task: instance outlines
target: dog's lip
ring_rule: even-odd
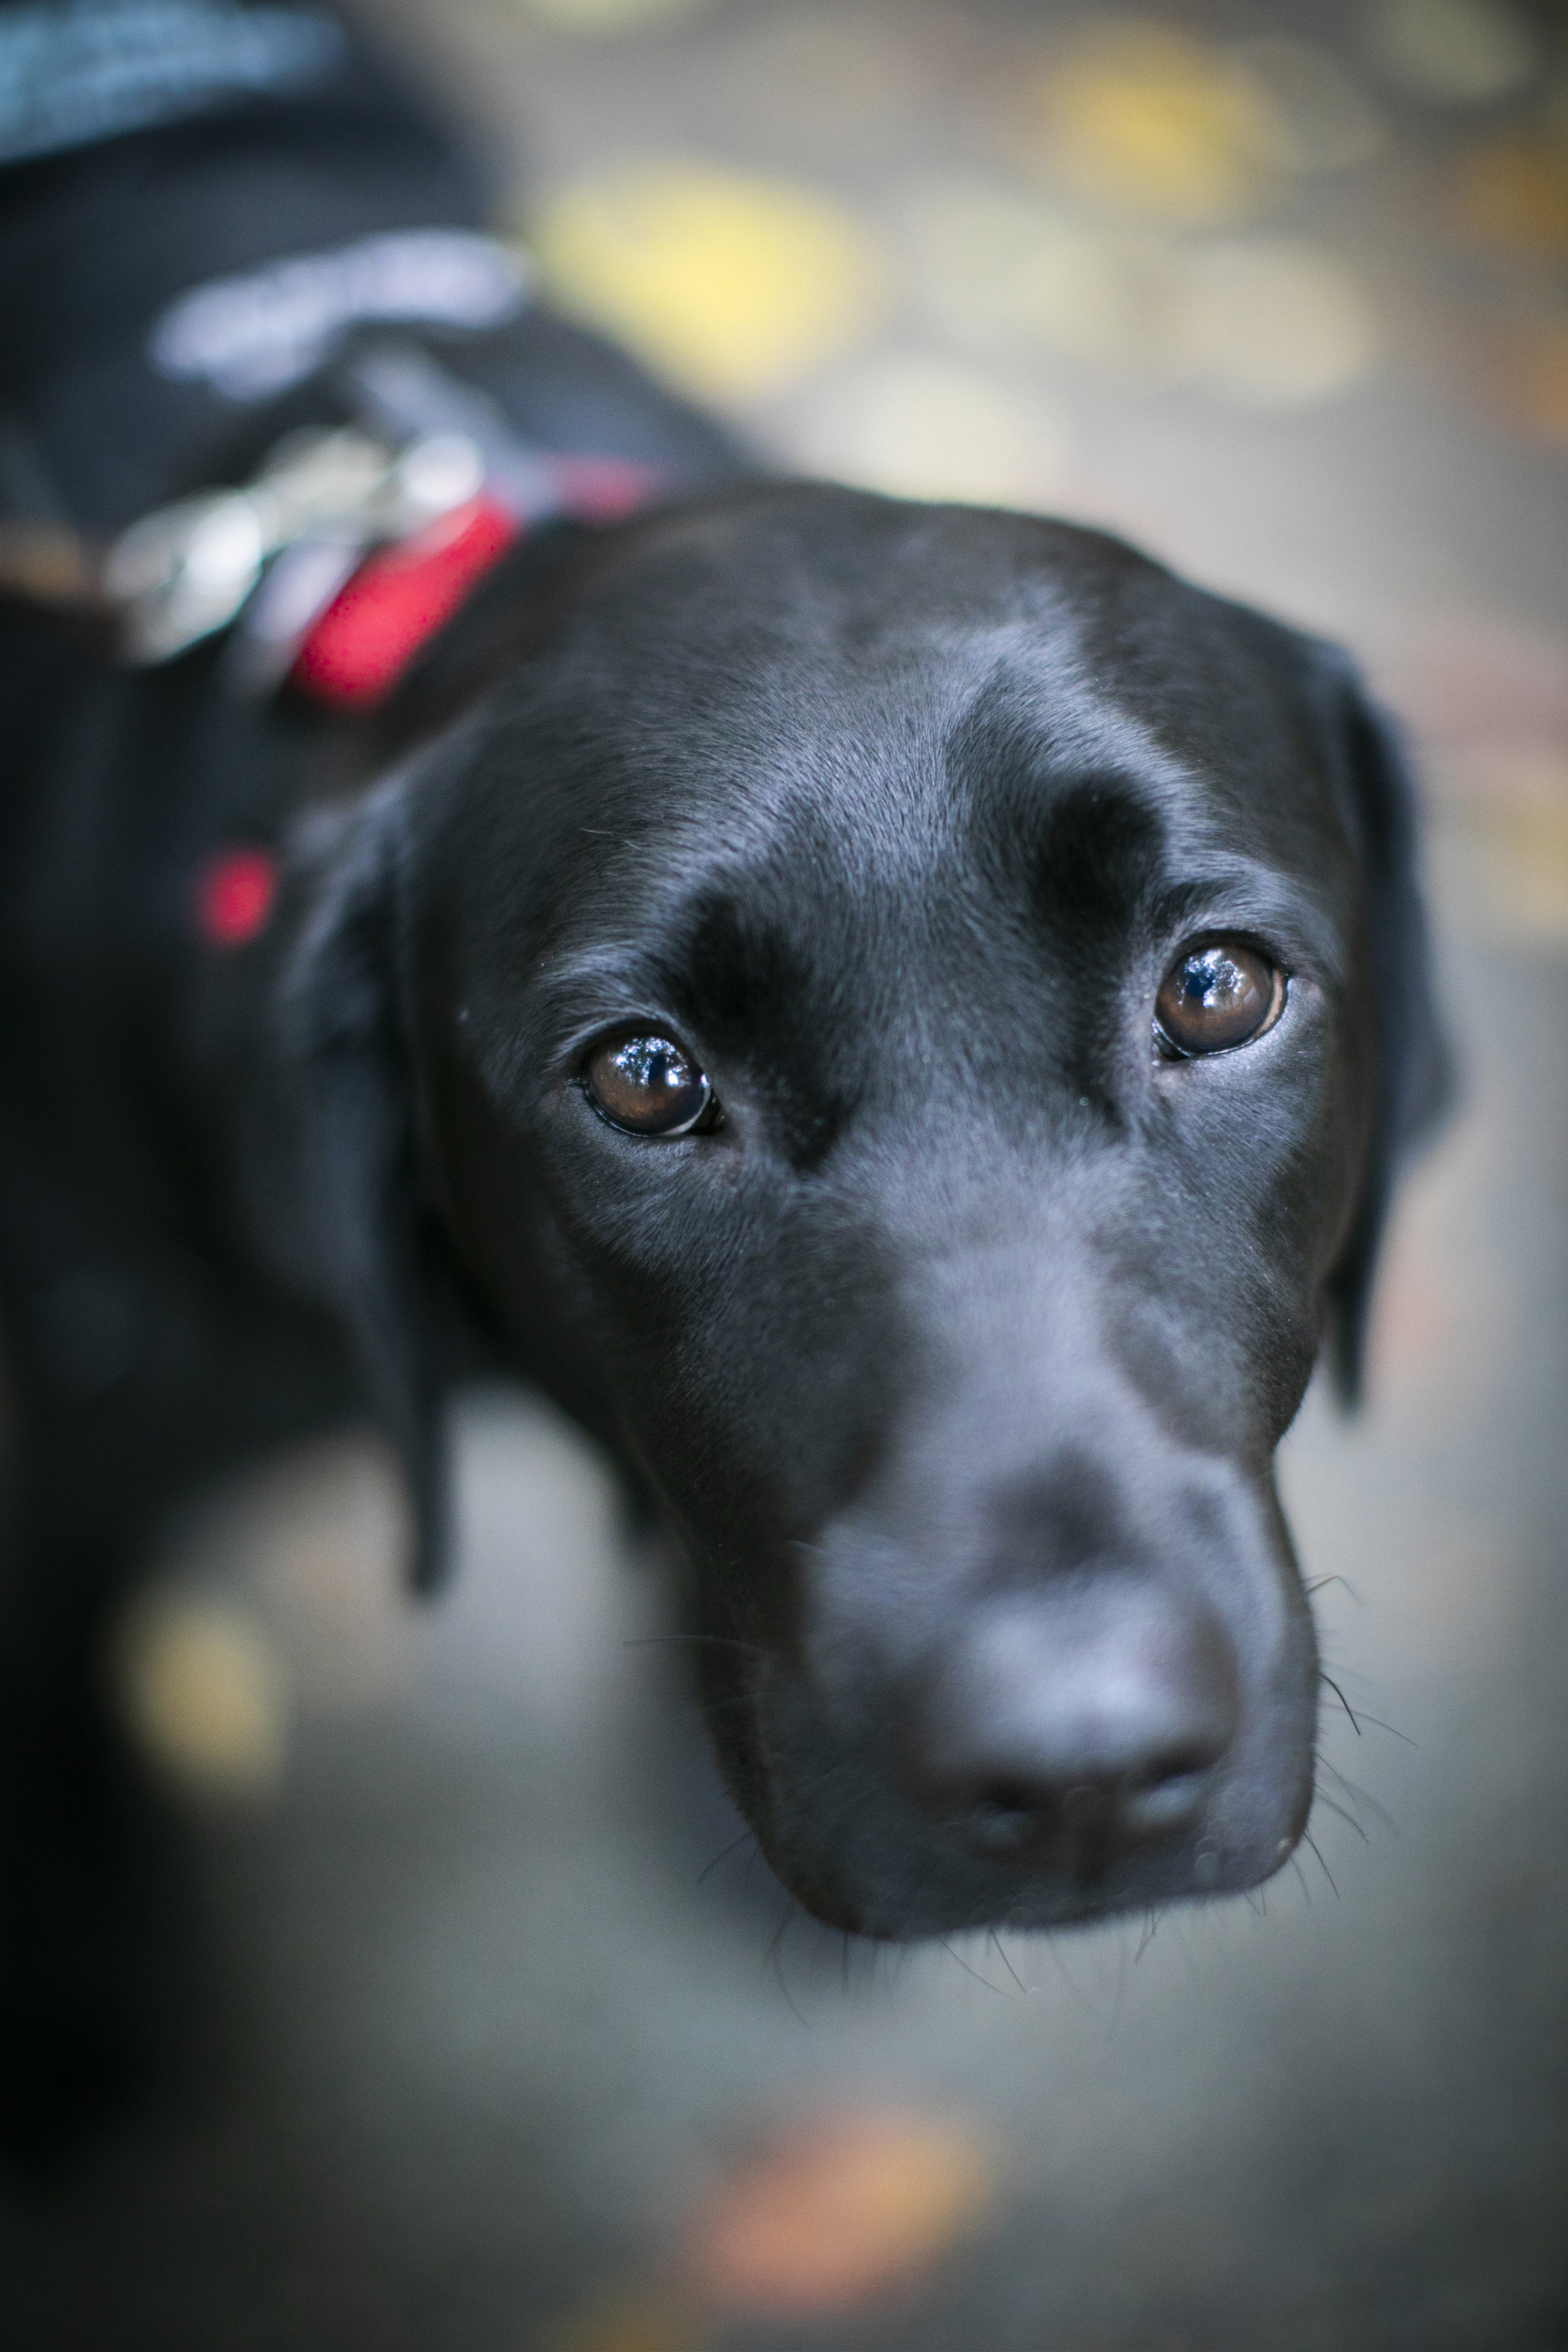
[[[990,1867],[985,1889],[968,1888],[940,1902],[917,1867],[910,1876],[917,1900],[909,1905],[898,1893],[881,1902],[859,1897],[808,1851],[776,1844],[756,1825],[752,1826],[764,1858],[784,1890],[808,1915],[832,1930],[875,1943],[904,1944],[996,1929],[1040,1933],[1129,1918],[1157,1906],[1246,1893],[1283,1867],[1298,1841],[1292,1838],[1266,1859],[1226,1853],[1211,1840],[1199,1838],[1167,1886],[1126,1883],[1119,1869],[1088,1879],[1069,1869],[1022,1868],[1011,1872]]]
[[[890,1883],[863,1885],[829,1822],[814,1818],[811,1794],[823,1782],[822,1758],[792,1758],[789,1740],[772,1718],[769,1700],[797,1679],[778,1654],[741,1655],[728,1647],[705,1653],[705,1697],[718,1697],[721,1712],[708,1721],[731,1791],[770,1869],[802,1909],[832,1930],[875,1941],[903,1943],[1009,1925],[1033,1933],[1121,1918],[1154,1906],[1240,1896],[1283,1868],[1301,1840],[1314,1798],[1309,1766],[1293,1798],[1282,1794],[1283,1811],[1266,1799],[1256,1820],[1244,1787],[1256,1764],[1258,1724],[1234,1758],[1189,1776],[1173,1793],[1174,1820],[1154,1820],[1102,1869],[1085,1872],[1066,1849],[976,1855],[941,1819],[888,1817]],[[904,1788],[895,1742],[870,1763],[872,1810]],[[1238,1817],[1230,1801],[1240,1788],[1244,1800]]]

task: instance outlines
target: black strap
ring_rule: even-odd
[[[100,539],[214,473],[234,426],[233,405],[202,381],[167,381],[150,368],[146,345],[154,320],[186,288],[273,261],[403,229],[475,228],[483,218],[487,189],[455,137],[403,89],[397,75],[347,34],[323,48],[316,74],[232,96],[209,87],[183,117],[117,133],[0,167],[0,401],[24,425],[72,525]],[[45,10],[64,26],[102,27],[106,15],[148,18],[155,0],[96,0],[95,6]],[[6,31],[24,24],[37,0],[0,0],[0,67]],[[208,0],[184,21],[266,16]],[[328,10],[306,11],[329,25]]]

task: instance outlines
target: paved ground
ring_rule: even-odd
[[[387,22],[533,171],[518,197],[559,278],[786,454],[918,486],[1029,499],[1123,529],[1191,571],[1353,641],[1425,746],[1446,995],[1465,1059],[1461,1114],[1406,1194],[1388,1257],[1369,1412],[1349,1427],[1316,1395],[1287,1445],[1286,1486],[1318,1609],[1350,1712],[1331,1714],[1314,1859],[1256,1904],[1086,1938],[921,1951],[891,1966],[794,1922],[739,1850],[698,1880],[735,1831],[705,1773],[659,1629],[657,1579],[624,1556],[600,1471],[578,1439],[517,1398],[475,1398],[464,1411],[465,1566],[451,1600],[412,1618],[388,1597],[397,1512],[372,1451],[329,1449],[271,1473],[192,1527],[127,1651],[149,1734],[182,1774],[210,1918],[211,2063],[182,2102],[0,2222],[0,2334],[20,2352],[533,2352],[847,2351],[969,2352],[1540,2352],[1568,2342],[1561,1956],[1568,1924],[1568,1590],[1562,1395],[1568,1379],[1568,81],[1537,20],[1474,7],[1296,11],[1316,51],[1055,47],[1043,8],[674,6],[647,0],[448,0],[436,56],[429,12],[401,0]],[[746,2169],[789,2122],[847,2113],[911,2118],[990,2152],[994,2185],[949,2254],[941,2196],[911,2225],[898,2298],[837,2319],[797,2262],[817,2315],[767,2321],[697,2308],[673,2250]],[[1180,20],[1227,43],[1290,24],[1217,5]],[[840,2194],[835,2224],[864,2233],[874,2191]]]

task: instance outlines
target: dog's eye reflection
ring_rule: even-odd
[[[608,1123],[633,1135],[660,1137],[680,1136],[717,1123],[718,1104],[709,1082],[679,1043],[661,1034],[632,1034],[603,1041],[590,1055],[583,1073],[588,1099]]]
[[[1257,949],[1239,940],[1213,941],[1186,950],[1167,974],[1156,1000],[1157,1031],[1162,1043],[1183,1057],[1209,1055],[1248,1042],[1271,1025],[1284,1005],[1285,977]]]

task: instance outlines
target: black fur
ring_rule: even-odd
[[[431,1267],[448,1263],[509,1359],[590,1424],[657,1498],[688,1548],[721,1756],[777,1866],[819,1910],[892,1935],[978,1918],[1073,1916],[1148,1895],[1147,1873],[1083,1899],[957,1871],[940,1908],[903,1893],[898,1849],[919,1844],[860,1739],[881,1736],[878,1612],[907,1612],[932,1642],[975,1575],[991,1519],[1025,1518],[1038,1556],[1150,1543],[1116,1531],[1117,1486],[1179,1488],[1196,1458],[1231,1466],[1204,1510],[1256,1513],[1227,1620],[1244,1651],[1248,1578],[1294,1584],[1267,1469],[1325,1332],[1352,1363],[1391,1171],[1434,1107],[1438,1061],[1402,770],[1339,657],[1180,583],[1114,542],[1051,524],[780,486],[626,528],[546,583],[522,631],[531,648],[467,719],[348,819],[287,969],[295,1130],[314,1178],[259,1154],[263,1190],[333,1233],[341,1202],[406,1204],[400,1241],[330,1249],[342,1318],[399,1376],[387,1420],[428,1461],[416,1378]],[[901,1452],[944,1381],[962,1402],[946,1355],[974,1308],[955,1299],[951,1328],[909,1308],[914,1270],[947,1261],[973,1226],[974,1250],[1063,1251],[1097,1295],[1091,1344],[1119,1362],[1089,1448],[1098,1536],[1066,1501],[1056,1453],[1082,1445],[1069,1395],[1083,1359],[999,1296],[971,1336],[977,1364],[1024,1356],[1015,1426],[989,1425],[996,1493],[927,1495],[932,1525],[960,1522],[925,1593],[890,1529],[922,1484]],[[1152,988],[1180,937],[1216,925],[1264,938],[1293,972],[1287,1016],[1259,1046],[1209,1064],[1160,1068],[1148,1048]],[[578,1041],[631,1016],[673,1028],[701,1053],[730,1112],[721,1135],[665,1145],[615,1136],[581,1097]],[[887,1806],[874,1864],[802,1851],[768,1775],[790,1742],[742,1661],[790,1680],[806,1778],[830,1764],[852,1784],[857,1821]],[[1313,1658],[1305,1615],[1294,1615],[1253,1794],[1293,1836],[1309,1775]],[[833,1609],[859,1620],[848,1694],[824,1701],[800,1560],[846,1545]],[[897,1565],[881,1597],[855,1518],[870,1508]],[[1256,1837],[1227,1883],[1264,1873]]]
[[[85,2059],[126,1774],[102,1681],[105,1636],[172,1503],[224,1466],[324,1421],[371,1414],[406,1463],[427,1583],[445,1549],[442,1400],[467,1364],[500,1360],[559,1400],[611,1449],[678,1545],[716,1746],[736,1797],[783,1878],[822,1916],[890,1938],[1003,1920],[1039,1927],[1258,1882],[1290,1852],[1310,1801],[1317,1661],[1270,1467],[1325,1336],[1353,1391],[1378,1235],[1396,1170],[1442,1093],[1405,768],[1344,659],[1086,532],[1026,517],[900,504],[824,486],[740,485],[609,531],[540,542],[496,576],[376,722],[344,731],[293,707],[235,705],[211,649],[151,675],[119,675],[20,622],[6,643],[0,1266],[16,1442],[1,1600],[9,2093],[18,2116],[57,2106]],[[1182,1833],[1131,1851],[1076,1830],[1071,1852],[1013,1864],[951,1834],[920,1788],[954,1708],[951,1659],[1040,1657],[1038,1689],[1114,1587],[1126,1638],[1223,1648],[1228,1742]],[[1244,933],[1291,975],[1283,1018],[1245,1051],[1172,1064],[1151,1051],[1153,993],[1183,940]],[[707,1069],[726,1113],[717,1133],[657,1142],[611,1130],[584,1095],[584,1050],[618,1021],[674,1030]],[[190,877],[208,849],[232,837],[277,840],[288,866],[280,913],[254,947],[216,954],[190,928]],[[681,419],[691,480],[735,473],[721,445]]]

